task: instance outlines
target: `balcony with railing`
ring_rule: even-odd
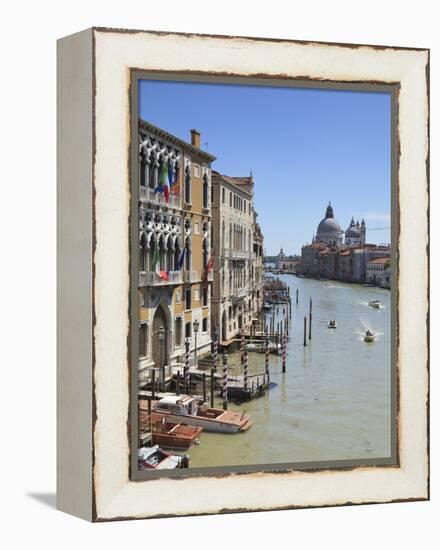
[[[182,283],[182,271],[170,271],[165,275],[161,276],[159,273],[150,271],[139,272],[139,280],[138,287],[149,286],[170,285]]]
[[[190,283],[198,281],[197,272],[193,270],[185,270],[184,273],[184,282],[186,283]]]
[[[230,260],[244,260],[251,259],[251,253],[250,251],[242,250],[231,250],[230,248],[228,256]]]
[[[171,208],[181,208],[181,199],[180,195],[169,194],[168,202],[166,202],[165,197],[163,193],[155,193],[154,189],[144,186],[139,186],[139,197],[141,201],[148,201]]]

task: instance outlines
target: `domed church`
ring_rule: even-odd
[[[326,210],[325,217],[319,224],[317,230],[316,236],[313,242],[324,243],[330,245],[337,245],[342,244],[343,240],[343,233],[341,227],[337,221],[334,217],[333,209],[330,202],[329,203]]]
[[[324,243],[330,246],[338,246],[344,244],[344,234],[339,223],[335,218],[333,208],[329,201],[326,211],[324,219],[319,222],[316,235],[313,240],[314,243]],[[358,220],[355,225],[354,218],[352,218],[350,225],[345,232],[345,244],[349,246],[361,246],[365,244],[366,232],[366,225],[363,219],[360,225]]]

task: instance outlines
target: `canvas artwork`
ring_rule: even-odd
[[[139,227],[136,232],[133,297],[133,330],[137,332],[137,352],[134,362],[134,406],[137,413],[137,468],[143,477],[164,470],[224,471],[386,464],[396,464],[395,344],[394,289],[396,275],[394,130],[395,98],[392,87],[277,86],[155,78],[140,74],[136,80],[135,159],[132,175]]]
[[[57,508],[90,521],[106,521],[429,499],[429,51],[425,49],[94,28],[61,39],[58,44],[58,163]]]

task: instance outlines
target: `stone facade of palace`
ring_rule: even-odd
[[[254,182],[252,177],[227,177],[210,169],[215,157],[200,148],[200,133],[191,129],[191,139],[187,142],[143,120],[139,120],[139,191],[138,200],[139,222],[138,295],[138,367],[140,388],[148,382],[152,368],[159,370],[157,376],[163,376],[166,368],[184,362],[185,341],[189,340],[191,356],[210,352],[214,331],[218,331],[220,341],[227,341],[238,334],[241,327],[250,325],[263,306],[263,237],[253,204]]]
[[[391,265],[389,257],[384,257],[371,260],[367,263],[366,272],[366,282],[372,284],[386,288],[390,288],[391,284]]]
[[[215,157],[200,149],[200,134],[192,129],[190,142],[184,141],[140,119],[139,124],[139,279],[138,283],[139,299],[139,384],[146,380],[150,367],[161,367],[182,361],[185,339],[189,338],[191,353],[194,353],[197,337],[197,349],[201,353],[210,349],[211,339],[211,289],[213,274],[206,269],[211,256],[212,240],[211,207],[211,164]],[[173,184],[167,201],[165,192],[156,192],[162,177],[167,171]],[[198,324],[197,336],[193,329]]]
[[[214,278],[211,302],[211,323],[212,331],[217,330],[220,342],[226,343],[237,335],[242,327],[249,326],[262,308],[264,279],[263,266],[263,236],[257,218],[253,203],[254,189],[254,177],[232,177],[212,171],[212,211],[214,266]]]
[[[340,225],[335,219],[333,209],[330,202],[326,210],[325,218],[319,223],[317,231],[310,244],[303,245],[301,253],[301,261],[297,268],[297,272],[309,277],[332,279],[350,282],[363,283],[367,282],[367,264],[373,260],[380,258],[390,258],[390,245],[367,244],[366,239],[366,225],[364,221],[355,223],[353,217],[347,230],[343,232]]]

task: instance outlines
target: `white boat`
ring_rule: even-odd
[[[157,444],[152,447],[142,447],[138,449],[138,465],[140,470],[147,470],[156,469],[154,470],[183,468],[188,467],[188,457],[184,456],[172,455],[172,454],[162,450]]]
[[[336,329],[337,327],[337,322],[335,321],[329,321],[327,326],[328,326],[329,329]]]
[[[371,307],[378,309],[381,307],[381,301],[377,300],[372,300],[368,302],[368,305]]]
[[[184,424],[202,427],[206,432],[235,433],[247,430],[252,424],[250,417],[244,413],[208,407],[209,406],[198,398],[185,395],[175,395],[164,397],[153,404],[152,409],[153,412],[166,417],[169,421]]]
[[[376,336],[372,331],[368,330],[367,330],[364,337],[364,341],[370,343],[375,341]]]
[[[248,341],[245,345],[245,350],[249,352],[265,353],[267,347],[269,348],[269,353],[278,353],[279,350],[281,350],[281,344],[277,344],[273,342],[269,341],[267,346],[264,340],[258,340],[254,341]]]

